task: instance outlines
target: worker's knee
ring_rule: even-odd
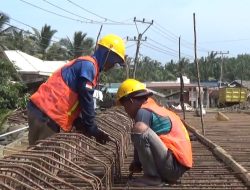
[[[145,123],[141,122],[136,122],[133,128],[132,127],[132,132],[135,133],[141,133],[145,132],[148,128],[148,127]]]

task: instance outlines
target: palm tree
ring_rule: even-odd
[[[43,26],[40,33],[37,29],[33,28],[33,29],[35,33],[35,37],[36,35],[35,40],[37,41],[39,48],[39,53],[43,54],[41,55],[42,59],[45,59],[46,57],[46,51],[49,46],[51,42],[51,40],[53,36],[57,31],[58,30],[52,30],[50,25],[45,24],[44,28]]]
[[[80,31],[76,32],[74,34],[73,43],[68,37],[65,39],[63,39],[59,42],[68,49],[69,53],[72,57],[72,58],[76,58],[80,56],[85,55],[91,54],[92,50],[93,52],[94,42],[92,38],[86,38],[87,34]]]
[[[13,35],[9,36],[9,40],[11,43],[11,49],[17,49],[23,51],[24,51],[25,47],[25,36],[23,31],[19,31],[15,29],[13,29],[12,34]]]
[[[6,39],[7,36],[11,34],[9,33],[13,28],[12,26],[6,27],[6,23],[7,25],[9,21],[9,17],[5,14],[2,12],[0,12],[0,46],[2,46],[2,48],[6,49],[6,46],[8,46],[8,41]]]
[[[61,42],[56,42],[52,44],[48,49],[46,54],[46,58],[49,60],[65,60],[70,59],[70,56],[68,54],[68,50],[59,43]]]

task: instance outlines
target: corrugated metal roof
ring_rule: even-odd
[[[54,71],[62,66],[68,62],[66,61],[44,61],[40,59],[33,56],[27,54],[21,51],[17,50],[6,50],[4,52],[7,57],[17,68],[19,72],[24,73],[37,73],[41,75],[50,76]]]

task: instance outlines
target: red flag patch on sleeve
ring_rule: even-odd
[[[93,84],[91,82],[87,82],[85,87],[89,89],[93,89]]]

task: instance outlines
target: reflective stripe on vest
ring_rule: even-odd
[[[48,80],[40,86],[38,90],[30,97],[31,101],[42,111],[46,114],[60,126],[63,130],[67,132],[72,129],[72,124],[76,117],[78,117],[80,112],[80,108],[78,98],[78,94],[70,89],[67,84],[63,80],[61,72],[62,72],[62,68],[70,66],[74,64],[78,60],[89,61],[94,64],[95,72],[94,80],[92,81],[94,88],[97,84],[99,72],[97,63],[95,59],[89,56],[83,56],[78,58],[71,61],[61,68],[54,72],[52,76],[48,78]]]
[[[141,108],[144,108],[149,110],[163,117],[169,116],[168,117],[170,118],[172,125],[171,131],[169,133],[165,134],[159,135],[160,139],[162,140],[166,147],[172,151],[178,161],[183,165],[187,167],[191,168],[193,163],[192,156],[192,149],[191,144],[188,133],[180,118],[174,112],[170,111],[165,108],[158,105],[152,98],[148,98],[147,102],[142,105]]]

